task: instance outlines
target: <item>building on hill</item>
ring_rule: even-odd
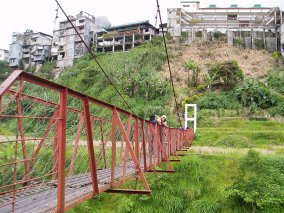
[[[280,39],[279,38],[280,42],[279,44],[281,51],[281,52],[284,57],[284,11],[281,11],[281,17],[282,19],[281,24],[279,29],[278,27],[278,30],[277,35],[278,35]]]
[[[9,51],[4,49],[0,49],[0,59],[1,61],[5,61],[8,62],[9,60]]]
[[[159,30],[157,29],[147,21],[143,21],[121,25],[106,28],[94,34],[94,46],[97,52],[106,52],[125,51],[129,50],[139,45],[148,40],[150,40],[159,33]]]
[[[53,31],[53,37],[51,55],[52,60],[56,60],[56,66],[59,68],[63,68],[68,67],[73,65],[74,59],[78,58],[88,53],[88,51],[81,39],[77,34],[68,20],[59,22],[59,29]],[[69,16],[70,20],[80,34],[80,35],[89,48],[90,48],[93,41],[93,34],[98,31],[106,27],[110,26],[110,23],[106,17],[95,17],[85,12],[81,11],[81,12],[75,16],[77,17]]]
[[[207,40],[222,39],[232,45],[240,45],[244,47],[256,49],[262,47],[273,51],[280,49],[278,44],[279,40],[277,33],[283,20],[282,19],[282,13],[279,8],[263,7],[259,4],[256,4],[251,7],[245,8],[235,4],[230,5],[230,7],[219,7],[213,3],[207,7],[201,8],[199,1],[181,1],[181,8],[167,8],[168,28],[168,32],[173,36],[181,39],[185,43],[191,43],[196,40],[200,40],[204,39]]]
[[[49,56],[49,55],[51,44],[52,37],[50,35],[40,32],[34,32],[31,30],[27,30],[23,33],[16,33],[14,32],[12,36],[12,43],[10,44],[9,59],[9,66],[13,67],[17,67],[21,64],[26,68],[29,66],[33,65],[42,64]]]

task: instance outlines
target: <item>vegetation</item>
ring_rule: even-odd
[[[40,68],[39,71],[39,76],[49,80],[54,78],[54,75],[53,70],[55,66],[55,62],[46,61]]]
[[[242,105],[248,107],[248,105],[251,109],[260,108],[264,109],[273,106],[275,106],[277,102],[275,98],[272,96],[268,87],[267,84],[266,84],[254,79],[249,79],[243,83],[236,91],[236,94],[238,99]]]
[[[280,169],[284,161],[284,158],[279,156],[275,157],[261,157],[260,163],[269,160],[263,165],[248,164],[259,160],[257,159],[252,159],[248,163],[247,160],[251,158],[251,151],[245,156],[239,155],[231,156],[224,154],[207,154],[197,155],[193,152],[191,156],[184,157],[181,163],[175,165],[175,174],[163,174],[159,173],[153,174],[147,174],[147,178],[153,193],[151,197],[136,195],[123,195],[101,194],[93,200],[90,200],[70,211],[71,212],[161,212],[165,213],[192,212],[248,212],[253,208],[247,200],[248,205],[243,205],[247,203],[237,199],[234,195],[236,184],[236,178],[245,173],[244,179],[249,175],[257,180],[257,174],[260,174],[260,181],[253,182],[254,187],[262,181],[262,185],[258,186],[267,193],[267,197],[258,200],[262,204],[256,206],[255,210],[259,210],[273,212],[281,212],[281,205],[283,205],[283,198],[278,196],[277,192],[283,193],[283,173]],[[268,172],[275,172],[271,178],[267,177],[267,173],[261,174],[261,169],[254,173],[254,167],[259,167],[258,169],[269,168]],[[265,183],[265,177],[272,180],[269,183],[270,187],[279,186],[270,192]],[[244,186],[250,187],[249,183],[244,183]],[[272,163],[277,161],[277,165]],[[262,191],[258,195],[262,195]],[[251,190],[252,194],[255,191]]]
[[[254,45],[255,45],[257,49],[264,49],[265,45],[264,47],[264,41],[265,40],[256,38],[255,40],[254,38]]]
[[[277,52],[279,51],[274,51],[273,54],[274,59],[277,63],[280,58],[281,54],[282,53]]]
[[[11,66],[10,68],[8,62],[2,61],[0,61],[0,82],[4,81],[9,75],[12,71],[12,70]]]
[[[173,115],[172,112],[164,107],[171,101],[170,85],[168,81],[158,75],[158,72],[163,64],[165,59],[162,42],[162,38],[158,38],[125,53],[113,53],[112,55],[104,54],[98,54],[97,59],[100,63],[112,81],[130,104],[130,105],[135,113],[142,117],[148,117],[151,113]],[[66,71],[59,79],[59,83],[63,84],[74,89],[123,108],[127,108],[123,103],[108,80],[104,75],[94,60],[91,60],[90,56],[85,56],[77,61],[75,65]],[[170,120],[171,126],[175,125],[175,119]]]
[[[238,37],[233,39],[233,44],[234,46],[238,46],[244,48],[246,47],[244,46],[246,46],[243,38],[240,38]]]
[[[186,62],[185,60],[184,67],[187,69],[188,73],[188,85],[190,86],[197,87],[198,83],[198,79],[200,71],[199,65],[193,61],[189,60],[187,60]],[[189,76],[189,71],[191,71],[192,72],[191,79],[190,81]]]
[[[178,94],[183,106],[187,103],[197,103],[199,108],[198,115],[198,128],[194,146],[188,156],[182,158],[181,162],[174,165],[176,173],[172,174],[147,174],[147,178],[153,193],[151,197],[136,195],[122,195],[102,194],[82,204],[70,212],[183,212],[284,212],[284,174],[283,170],[284,160],[283,156],[284,134],[283,123],[275,120],[283,119],[284,113],[284,72],[280,69],[275,69],[267,74],[263,72],[264,78],[260,80],[250,79],[243,81],[244,75],[242,70],[236,61],[229,60],[224,62],[223,56],[221,61],[215,60],[214,51],[209,50],[208,54],[199,54],[200,61],[193,59],[185,61],[182,58],[182,66],[192,72],[191,79],[181,76],[180,83],[184,79],[190,87],[191,91],[190,95],[186,92]],[[146,118],[151,113],[169,115],[171,127],[176,125],[174,117],[169,79],[159,72],[165,62],[162,41],[160,38],[125,53],[116,53],[109,55],[105,53],[97,54],[97,59],[108,74],[123,96],[130,104],[135,113]],[[94,61],[88,54],[76,61],[75,65],[66,71],[57,81],[67,86],[118,106],[126,108],[122,101]],[[4,158],[14,158],[9,146],[5,146],[1,151],[0,165]],[[51,78],[48,73],[53,64],[46,63],[40,72],[46,78]],[[245,46],[243,38],[234,39],[234,44]],[[255,46],[261,49],[264,44],[262,39],[255,41]],[[44,159],[49,159],[52,153],[47,151],[40,156]],[[253,70],[258,66],[258,62],[255,58],[249,69]],[[44,166],[50,169],[50,165],[42,165],[38,164],[36,170],[40,172]],[[212,65],[204,66],[203,61],[210,57],[214,62],[206,63]],[[242,59],[247,60],[250,56],[250,52],[245,52]],[[10,131],[3,128],[0,133],[4,135]],[[1,176],[0,180],[12,175],[7,173]],[[85,159],[86,150],[78,155]],[[182,91],[184,85],[178,85],[177,91]],[[208,72],[200,71],[205,67],[209,67]],[[75,173],[81,172],[79,168]],[[218,35],[212,35],[218,39]],[[274,120],[269,116],[275,116]],[[66,153],[70,155],[70,149]],[[271,53],[272,62],[275,66]]]
[[[228,188],[228,195],[229,199],[234,199],[237,203],[241,205],[245,204],[249,207],[250,205],[253,213],[257,212],[257,209],[273,207],[275,210],[275,207],[281,208],[284,203],[284,185],[283,158],[275,157],[271,158],[267,157],[261,157],[257,152],[250,150],[245,158],[241,161],[240,166],[240,170],[239,174],[235,177],[233,185]]]
[[[238,65],[239,64],[235,61],[225,61],[227,62],[213,64],[208,71],[208,73],[211,79],[219,84],[226,90],[232,89],[238,83],[244,79],[243,72]]]

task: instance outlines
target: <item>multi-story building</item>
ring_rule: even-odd
[[[209,7],[201,8],[199,1],[181,1],[182,6],[179,8],[170,8],[167,10],[168,24],[168,32],[175,37],[183,37],[183,40],[187,43],[191,43],[195,40],[200,39],[212,39],[213,35],[217,35],[217,32],[224,37],[229,44],[233,44],[237,42],[249,48],[256,48],[256,42],[258,45],[262,44],[265,48],[273,50],[277,49],[277,30],[283,20],[279,18],[281,13],[279,8],[263,7],[259,4],[256,4],[251,7],[246,8],[244,7],[240,7],[236,4],[233,4],[228,7],[223,8],[213,4],[209,5]]]
[[[9,63],[10,67],[15,67],[19,66],[20,62],[21,59],[25,68],[31,65],[33,65],[42,64],[49,56],[49,55],[51,44],[52,37],[51,36],[41,32],[34,32],[31,30],[27,30],[26,32],[22,33],[13,33],[12,38],[12,43],[10,44]]]
[[[110,26],[110,23],[106,17],[95,17],[85,12],[81,11],[76,17],[70,16],[68,17],[79,33],[81,37],[79,37],[71,24],[68,20],[62,21],[59,24],[59,28],[53,32],[53,37],[51,53],[52,60],[56,60],[56,66],[59,68],[63,68],[68,67],[73,65],[74,59],[82,56],[89,52],[81,39],[82,38],[90,49],[94,32],[102,29],[102,28]]]
[[[148,20],[144,21],[115,26],[103,29],[102,31],[97,32],[94,36],[94,45],[98,53],[99,52],[107,52],[122,51],[126,51],[139,45],[145,41],[150,40],[157,34],[159,33],[159,30],[154,27],[150,24]]]
[[[5,61],[8,62],[9,60],[9,51],[4,49],[0,49],[0,59],[1,61]]]
[[[284,54],[284,21],[283,21],[280,28],[280,38],[281,52],[283,56]]]

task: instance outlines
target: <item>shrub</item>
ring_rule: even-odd
[[[9,67],[9,63],[4,61],[0,61],[0,81],[4,81],[9,75],[12,71],[12,69],[13,68]]]
[[[228,109],[233,110],[241,108],[239,103],[235,97],[235,95],[233,92],[227,93],[224,92],[219,94],[217,93],[209,93],[208,95],[200,97],[196,102],[197,103],[199,108],[202,109],[210,109],[215,110],[224,109]]]
[[[238,83],[243,80],[244,76],[243,77],[243,72],[236,61],[225,61],[227,62],[217,63],[212,65],[208,71],[209,76],[212,80],[214,82],[221,85],[225,90],[231,89]]]
[[[235,37],[237,38],[233,38],[233,44],[234,46],[245,47],[245,43],[243,38]]]
[[[270,110],[270,114],[273,116],[279,115],[284,116],[284,102],[280,102],[282,103],[278,103],[276,107],[274,107]]]
[[[41,67],[39,70],[39,76],[49,80],[54,78],[55,77],[53,71],[53,70],[55,66],[55,62],[46,61]]]
[[[280,57],[280,53],[278,51],[274,51],[273,54],[274,59],[277,63]]]
[[[202,94],[197,94],[199,95],[194,95],[191,97],[186,97],[182,102],[182,109],[185,110],[185,104],[191,104],[196,103],[198,99],[201,95]]]
[[[213,33],[213,35],[214,39],[218,40],[222,37],[222,33],[219,31],[217,31]]]
[[[237,98],[243,106],[250,107],[255,107],[263,109],[271,107],[276,105],[277,101],[271,94],[267,84],[266,84],[254,79],[250,79],[246,81],[237,89],[236,90],[236,94]]]
[[[254,41],[254,45],[255,45],[257,49],[264,49],[264,40],[262,39],[255,39]]]
[[[258,208],[271,207],[279,205],[283,205],[284,195],[283,185],[284,181],[284,175],[282,167],[283,163],[283,158],[281,159],[262,158],[256,151],[250,150],[247,155],[242,161],[240,165],[240,171],[239,175],[235,179],[233,185],[227,188],[228,192],[228,198],[238,202],[240,204],[244,204],[252,207],[252,212],[256,212]]]
[[[276,69],[271,72],[270,73],[268,79],[267,77],[267,82],[269,87],[272,88],[278,92],[282,94],[284,94],[284,69]]]

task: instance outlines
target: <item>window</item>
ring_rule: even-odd
[[[237,20],[237,15],[228,15],[227,18],[227,20]]]

